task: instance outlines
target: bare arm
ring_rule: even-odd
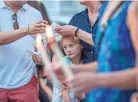
[[[116,72],[111,73],[106,75],[101,74],[100,76],[101,80],[103,77],[103,81],[101,81],[103,85],[103,86],[110,87],[116,87],[124,89],[136,89],[138,84],[138,45],[137,47],[138,41],[138,2],[133,2],[130,6],[128,13],[128,16],[127,21],[129,22],[127,22],[130,33],[131,38],[133,46],[135,50],[136,58],[136,66],[132,69],[124,71]]]
[[[3,45],[11,43],[27,35],[27,28],[21,28],[23,29],[16,30],[12,32],[0,32],[0,45]]]
[[[124,71],[120,71],[106,74],[102,74],[102,73],[97,75],[97,80],[99,80],[99,86],[106,87],[120,88],[123,89],[127,90],[131,90],[136,88],[136,73],[138,76],[138,71],[135,67],[134,69],[132,69]]]
[[[76,32],[77,27],[69,25],[65,25],[65,26],[56,27],[55,31],[63,36],[70,36],[75,35],[75,30]],[[79,29],[76,35],[77,35],[77,37],[91,45],[94,46],[94,43],[92,38],[92,34],[86,32],[80,29]]]
[[[66,85],[74,90],[74,92],[79,93],[87,92],[95,88],[108,88],[106,87],[111,88],[120,88],[125,90],[129,90],[136,89],[136,75],[138,75],[138,71],[135,67],[134,69],[130,69],[125,71],[121,71],[109,73],[100,73],[96,74],[96,73],[85,72],[81,72],[75,75],[74,79],[68,80],[66,80]]]
[[[74,79],[67,81],[68,84],[67,85],[71,88],[77,92],[86,92],[93,89],[94,88],[101,87],[106,88],[104,87],[119,88],[126,90],[132,90],[137,88],[138,82],[138,70],[137,68],[138,64],[135,64],[137,65],[133,68],[128,70],[112,72],[110,73],[100,73],[94,74],[96,73],[90,73],[86,72],[78,73],[78,75],[76,75]],[[127,18],[128,17],[127,21],[129,30],[132,41],[133,46],[134,46],[136,58],[136,63],[138,63],[138,45],[137,47],[138,41],[138,10],[137,8],[138,4],[136,3],[132,3],[129,9]]]
[[[62,94],[63,98],[65,102],[71,102],[71,98],[70,100],[68,89],[63,89]]]
[[[24,27],[26,28],[22,28],[11,32],[0,32],[0,45],[5,45],[13,42],[27,35],[28,29],[28,27]],[[37,22],[37,23],[30,26],[29,27],[29,33],[32,34],[42,33],[45,32],[45,28],[47,23],[46,21],[39,21],[41,22]]]
[[[92,34],[91,34],[80,29],[77,33],[77,37],[89,44],[93,46],[94,46],[94,43],[92,38]]]

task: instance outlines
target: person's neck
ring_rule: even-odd
[[[4,1],[7,6],[12,9],[14,13],[17,13],[20,8],[22,8],[22,6],[20,5],[16,5],[10,2],[13,2],[11,1],[6,0]]]
[[[98,4],[94,5],[93,4],[87,7],[88,9],[88,16],[91,24],[91,28],[92,27],[96,20],[98,16],[98,11],[100,7],[100,4],[96,3]]]
[[[101,4],[97,2],[97,3],[94,4],[92,3],[88,5],[87,6],[88,10],[88,14],[90,14],[97,13],[101,6]]]
[[[71,59],[71,62],[74,64],[80,64],[81,62],[81,54],[75,57],[76,58]]]

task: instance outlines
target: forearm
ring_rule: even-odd
[[[136,68],[133,69],[122,71],[115,72],[103,74],[101,73],[96,76],[98,77],[97,80],[99,80],[99,84],[98,86],[102,87],[106,87],[119,88],[127,90],[137,89],[136,88],[137,85],[136,84],[138,80],[137,77],[138,79],[137,74],[138,76],[138,69]]]
[[[21,28],[23,29],[19,29],[11,32],[0,32],[0,45],[5,45],[13,42],[27,35],[27,28]]]
[[[94,42],[92,38],[92,34],[90,34],[80,29],[77,33],[77,37],[84,41],[92,46],[94,46]]]
[[[63,98],[64,102],[71,102],[70,98],[68,93],[63,93]]]

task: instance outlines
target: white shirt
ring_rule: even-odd
[[[29,82],[36,71],[36,67],[35,64],[31,58],[30,60],[30,57],[27,51],[32,50],[30,51],[35,51],[34,45],[36,40],[29,35],[28,35],[24,37],[11,43],[6,45],[0,46],[0,88],[4,88],[9,89],[17,88],[23,86]],[[17,13],[17,19],[19,26],[19,28],[27,27],[27,26],[35,23],[43,19],[39,11],[32,7],[27,4],[25,4]],[[13,25],[14,21],[12,18],[12,16],[14,13],[10,8],[5,5],[4,1],[0,1],[0,32],[12,31],[14,30]]]

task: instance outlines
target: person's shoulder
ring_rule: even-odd
[[[127,15],[128,23],[130,20],[130,24],[132,21],[134,24],[134,20],[133,22],[134,18],[137,20],[138,16],[138,2],[136,1],[134,1],[130,3]],[[132,19],[132,18],[133,18],[133,19]]]
[[[132,1],[134,2],[131,2],[129,9],[131,10],[138,11],[138,2],[136,1]]]
[[[136,1],[134,1],[130,3],[128,11],[128,17],[130,15],[131,17],[133,13],[134,14],[138,17],[138,2]]]
[[[75,27],[76,23],[76,22],[80,22],[80,20],[84,20],[86,16],[87,18],[88,14],[87,9],[85,10],[80,12],[74,15],[73,16],[70,21],[69,24],[70,25],[74,25]]]
[[[74,15],[72,18],[76,18],[81,17],[84,15],[85,15],[89,14],[87,12],[87,10],[83,10],[85,11],[82,11]]]
[[[65,57],[64,55],[63,60],[69,60],[69,59],[66,55]]]

